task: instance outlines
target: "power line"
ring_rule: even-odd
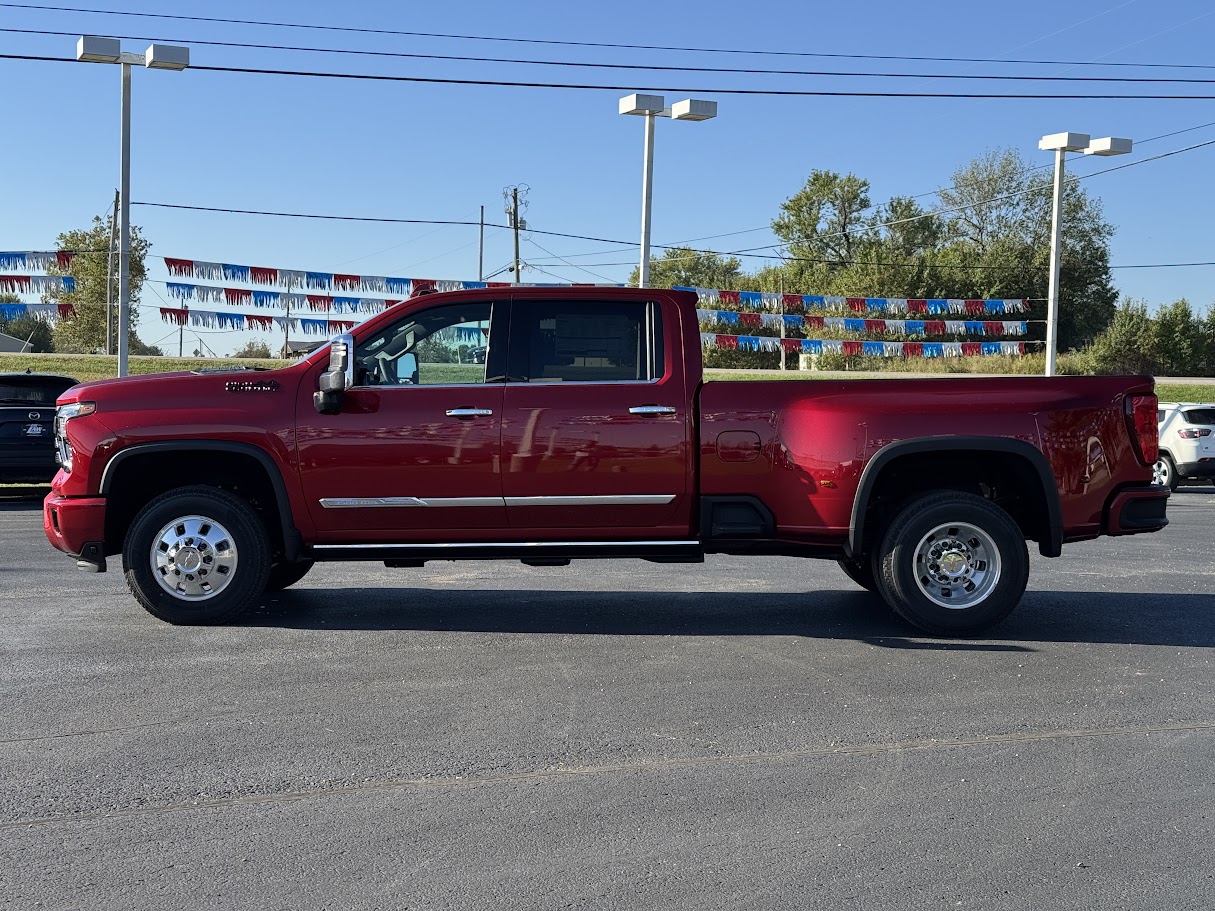
[[[633,50],[672,51],[696,53],[841,59],[887,60],[930,62],[1081,66],[1156,68],[1214,69],[1214,65],[1166,63],[1106,63],[1083,61],[865,54],[834,52],[786,51],[781,50],[634,44],[414,31],[278,21],[198,16],[74,7],[11,3],[4,2],[0,7],[7,8],[213,23],[260,26],[358,34],[416,37],[569,47],[584,47]]]
[[[965,80],[1149,84],[1214,84],[1214,78],[1028,75],[945,73],[870,72],[826,70],[797,70],[727,67],[682,66],[666,64],[636,64],[487,57],[270,44],[173,37],[161,37],[106,33],[100,37],[187,45],[392,58],[457,62],[620,70],[818,77],[907,79],[924,80]],[[80,32],[14,28],[0,28],[0,33],[29,34],[49,36],[76,37]]]
[[[1201,124],[1143,139],[1134,139],[1135,145],[1140,146],[1166,138],[1215,126],[1215,120]],[[696,242],[770,230],[770,224],[764,226],[720,234],[693,238],[669,246],[681,246]],[[965,182],[902,198],[914,200],[968,187],[981,185],[980,182]],[[1053,168],[1053,162],[1029,168],[1026,174]],[[858,210],[858,214],[878,208],[883,204],[877,203]],[[571,256],[598,255],[590,252],[590,254],[571,254]],[[598,251],[602,254],[611,251]]]
[[[609,281],[613,280],[608,277],[591,271],[583,266],[571,263],[566,259],[554,253],[543,246],[530,237],[524,238],[531,244],[549,255],[559,260],[569,267],[585,272],[589,275]]]
[[[410,223],[478,225],[480,222],[439,221],[382,217],[332,215],[324,214],[241,209],[139,201],[132,201],[132,205],[184,210],[343,221],[383,223]],[[955,207],[923,213],[919,215],[875,224],[864,225],[852,230],[816,235],[819,240],[840,237],[866,230],[896,226],[969,209],[986,204],[1046,191],[1046,185],[1040,185]],[[1070,183],[1121,170],[1213,145],[1215,140],[1209,140],[1194,145],[1067,179]],[[717,251],[689,248],[692,253],[759,258],[769,258],[772,254],[761,254],[756,251],[768,251],[787,246],[784,242],[722,253]],[[547,231],[528,228],[529,233],[632,247],[640,245],[635,242],[562,232]],[[684,245],[654,244],[659,249],[680,248]],[[508,226],[487,224],[487,227],[504,228]],[[835,259],[821,262],[837,262]]]
[[[992,202],[997,202],[1033,193],[1042,193],[1048,190],[1047,185],[1043,184],[1006,194],[951,208],[931,211],[918,215],[886,222],[861,226],[844,231],[814,235],[817,240],[846,236],[875,228],[896,226],[969,209]],[[1191,146],[1123,164],[1072,177],[1066,177],[1064,182],[1073,184],[1092,177],[1114,172],[1209,146],[1215,145],[1215,140],[1209,140]],[[774,249],[788,245],[782,242],[730,252],[725,255],[739,255],[753,251]]]
[[[652,86],[649,90],[672,93],[711,94],[753,97],[841,97],[909,99],[1042,100],[1153,100],[1206,101],[1215,100],[1215,95],[1181,94],[986,93],[980,92],[907,92],[733,88],[707,87]],[[632,92],[636,90],[637,85],[540,82],[508,80],[464,79],[306,70],[275,69],[205,65],[192,65],[188,69],[193,72],[233,73],[396,83],[477,86],[594,91]],[[27,61],[76,63],[72,58],[19,54],[0,54],[0,58]]]

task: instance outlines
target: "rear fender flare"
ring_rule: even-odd
[[[1022,440],[1002,437],[968,436],[937,436],[896,441],[879,449],[864,468],[853,504],[847,544],[848,556],[855,557],[863,551],[868,504],[883,468],[902,456],[928,452],[957,450],[982,451],[1008,453],[1024,459],[1033,467],[1041,484],[1047,509],[1047,535],[1038,545],[1043,556],[1053,557],[1061,554],[1063,539],[1062,509],[1056,479],[1044,454],[1035,446]]]

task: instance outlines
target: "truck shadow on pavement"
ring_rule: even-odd
[[[985,651],[1034,651],[1036,643],[1067,642],[1215,647],[1215,595],[1032,591],[1008,620],[976,639],[934,637],[917,630],[891,613],[877,597],[866,592],[825,590],[808,593],[770,593],[396,589],[373,588],[301,589],[277,593],[236,622],[241,626],[354,631],[437,631],[518,634],[630,636],[794,636],[824,639],[862,640],[882,648]]]

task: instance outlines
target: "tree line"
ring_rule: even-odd
[[[855,175],[815,169],[798,192],[784,202],[771,227],[783,246],[777,262],[748,273],[738,257],[682,247],[668,249],[651,263],[651,285],[663,287],[683,286],[863,297],[942,298],[1029,298],[1030,339],[1044,340],[1049,274],[1052,187],[1050,171],[1032,166],[1013,150],[990,151],[958,169],[930,206],[902,195],[875,204],[869,181]],[[1139,370],[1170,375],[1215,374],[1215,353],[1207,340],[1215,323],[1215,309],[1201,317],[1183,300],[1170,305],[1151,318],[1144,304],[1127,301],[1120,306],[1110,266],[1109,243],[1115,228],[1105,219],[1101,202],[1073,180],[1064,188],[1059,327],[1059,350],[1079,352],[1066,362],[1070,369],[1109,372],[1134,362]],[[709,352],[723,366],[775,366],[780,356],[769,352]],[[881,369],[881,361],[863,366]]]
[[[815,169],[802,187],[781,205],[770,226],[781,242],[781,252],[760,269],[748,273],[739,257],[682,247],[670,248],[652,261],[650,285],[868,297],[941,298],[1029,298],[1030,339],[1043,339],[1047,297],[1052,193],[1050,171],[1032,166],[1014,150],[990,151],[954,171],[949,188],[939,191],[930,205],[903,195],[875,204],[868,179]],[[1059,334],[1060,350],[1077,352],[1064,362],[1067,369],[1095,372],[1131,371],[1179,375],[1215,375],[1215,308],[1201,315],[1182,299],[1151,315],[1143,302],[1119,301],[1110,266],[1109,243],[1115,229],[1104,217],[1101,202],[1074,180],[1064,189]],[[53,327],[34,317],[0,322],[0,332],[31,341],[34,350],[89,353],[105,349],[107,276],[116,301],[116,275],[109,275],[110,219],[95,218],[89,229],[65,231],[57,239],[58,250],[79,251],[65,272],[75,278],[75,290],[49,292],[43,301],[73,305],[74,316],[58,320]],[[129,349],[132,354],[161,354],[138,336],[139,295],[146,278],[146,259],[151,245],[136,226],[132,231],[130,270],[131,306]],[[776,366],[770,352],[709,352],[725,366]],[[262,343],[249,343],[236,356],[267,356],[270,350]]]

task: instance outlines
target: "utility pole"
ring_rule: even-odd
[[[110,235],[108,249],[106,297],[106,352],[107,356],[113,353],[113,316],[112,307],[113,285],[113,263],[119,215],[119,190],[115,189],[110,229]]]
[[[119,307],[117,333],[118,377],[128,376],[129,320],[130,289],[129,276],[131,230],[130,223],[130,143],[131,121],[131,63],[121,61],[120,170],[120,205],[122,224],[119,261]]]
[[[478,257],[478,281],[484,281],[484,270],[483,266],[484,260],[484,244],[485,210],[483,204],[480,208],[479,242]]]
[[[520,231],[527,228],[526,220],[520,217],[521,204],[520,195],[520,186],[516,185],[504,189],[503,193],[506,204],[505,212],[514,235],[514,283],[519,285],[521,268],[520,245]],[[523,197],[522,208],[526,209],[526,194],[530,188],[523,184]]]
[[[518,194],[518,186],[512,188],[512,221],[514,241],[514,283],[519,285],[520,277],[520,247],[519,232],[520,228]]]
[[[284,333],[284,337],[283,356],[284,360],[290,357],[289,342],[290,320],[290,295],[294,287],[293,281],[289,279],[283,283],[287,290],[287,296],[285,299],[285,315],[283,323]]]
[[[184,327],[188,320],[188,303],[183,300],[183,315],[179,324],[179,357],[183,357],[184,335]]]

